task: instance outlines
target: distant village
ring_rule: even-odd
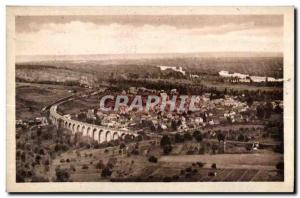
[[[260,83],[261,82],[283,82],[283,79],[281,78],[275,79],[277,78],[269,77],[255,76],[251,76],[248,74],[244,74],[233,72],[235,73],[231,73],[227,71],[220,71],[219,74],[220,77],[223,77],[229,79],[233,79],[234,82],[246,82],[244,83],[256,82]]]

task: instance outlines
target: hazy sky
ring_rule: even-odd
[[[188,16],[180,16],[175,16],[29,16],[20,16],[16,17],[16,49],[17,55],[47,55],[106,54],[151,53],[178,53],[201,52],[231,52],[236,51],[241,52],[282,52],[283,46],[283,17],[279,15],[255,15],[231,16],[218,15],[210,16],[206,15]]]

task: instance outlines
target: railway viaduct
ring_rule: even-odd
[[[130,135],[131,139],[137,136],[138,135],[130,131],[120,131],[109,128],[103,127],[96,125],[86,123],[70,119],[61,115],[57,112],[57,104],[50,107],[50,111],[49,118],[53,124],[57,126],[58,127],[59,125],[64,128],[68,129],[72,131],[72,134],[81,133],[82,133],[82,136],[88,136],[90,137],[99,143],[108,142],[112,140],[116,140],[120,138],[124,139],[126,135]]]

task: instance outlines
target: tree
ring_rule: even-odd
[[[215,144],[213,144],[211,148],[214,155],[215,154],[216,154],[217,149],[218,151],[218,146]]]
[[[282,113],[283,111],[283,109],[279,106],[281,105],[277,104],[274,110],[275,113]]]
[[[167,144],[169,145],[165,145],[163,148],[163,152],[166,156],[167,155],[171,152],[173,147],[172,146],[171,144]]]
[[[102,160],[100,160],[95,166],[96,169],[103,169],[105,166]]]
[[[42,130],[39,126],[36,133],[38,138],[39,139],[42,133]]]
[[[200,134],[195,137],[197,138],[195,138],[197,142],[202,142],[203,138],[202,134]]]
[[[108,167],[106,167],[102,170],[101,175],[103,177],[107,177],[111,176],[112,172]]]
[[[177,124],[176,120],[174,118],[171,122],[171,126],[173,130],[177,130],[178,125]]]
[[[136,138],[136,141],[142,141],[143,140],[143,136],[142,135],[138,135]]]
[[[271,114],[273,110],[273,106],[272,103],[268,102],[267,103],[265,107],[265,118],[270,118]]]
[[[251,151],[252,149],[252,144],[247,144],[246,143],[245,148],[247,151]]]
[[[248,96],[246,100],[248,106],[252,106],[252,105],[254,101],[252,97],[250,96]]]
[[[258,105],[256,109],[256,114],[259,119],[263,119],[265,115],[265,111],[263,107],[260,105]]]
[[[200,131],[197,130],[193,132],[193,136],[194,138],[201,133],[200,132]]]
[[[203,162],[197,162],[198,167],[201,168],[205,165],[204,164]]]
[[[193,138],[190,133],[185,133],[184,135],[184,139],[185,141],[189,141],[193,139]]]
[[[217,134],[217,138],[219,142],[223,141],[224,143],[225,139],[225,135],[222,133],[220,132]]]
[[[70,177],[69,173],[65,170],[63,170],[58,168],[57,170],[56,168],[56,181],[61,182],[68,182]]]
[[[217,169],[217,167],[216,163],[213,163],[211,166],[212,169]]]
[[[119,146],[120,149],[123,149],[127,146],[123,143],[121,143]]]
[[[194,131],[193,136],[197,142],[201,142],[203,139],[202,133],[199,131]]]
[[[85,113],[79,113],[78,115],[78,119],[81,121],[85,121],[87,117]]]
[[[157,163],[158,159],[154,156],[150,156],[148,159],[148,161],[153,163]]]
[[[180,143],[184,142],[184,138],[183,137],[180,133],[176,133],[175,136],[175,143]]]
[[[161,148],[163,149],[163,153],[165,154],[169,154],[172,150],[172,148],[171,141],[168,135],[164,135],[161,140],[160,143]]]
[[[164,135],[161,140],[160,142],[160,146],[163,148],[167,145],[171,145],[171,141],[168,135]]]
[[[238,139],[238,141],[242,141],[241,142],[245,141],[245,136],[243,134],[239,134]]]

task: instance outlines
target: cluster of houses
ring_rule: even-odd
[[[180,131],[188,131],[192,129],[230,123],[248,123],[255,122],[256,118],[256,107],[262,103],[256,101],[250,106],[244,101],[242,101],[236,96],[225,95],[224,97],[212,100],[210,97],[210,92],[197,96],[198,103],[196,104],[200,111],[192,112],[187,111],[179,112],[175,111],[173,112],[163,111],[158,107],[147,112],[143,111],[127,111],[126,108],[120,108],[120,111],[103,112],[99,109],[89,109],[79,114],[83,114],[86,119],[100,122],[94,123],[107,127],[122,130],[144,130],[151,129],[148,131],[163,131],[167,132]],[[123,90],[122,94],[132,95],[144,93],[145,95],[150,94],[168,94],[162,90],[157,90],[147,89],[143,87],[130,87],[127,91]],[[271,103],[274,107],[279,105],[283,106],[282,101],[275,101]],[[175,89],[168,92],[169,95],[178,94],[177,90]],[[80,118],[76,114],[75,117]]]
[[[178,72],[183,73],[181,74],[186,75],[186,70],[185,72],[181,66],[178,67],[174,66],[166,66],[165,66],[160,65],[156,67],[159,67],[161,71],[164,71],[168,69]]]
[[[100,110],[90,109],[85,113],[87,118],[95,120],[97,119],[101,120],[101,125],[125,130],[130,129],[136,129],[139,127],[147,127],[153,130],[172,131],[176,130],[181,131],[186,131],[192,128],[210,126],[228,123],[236,123],[249,122],[254,119],[256,110],[255,107],[249,107],[246,102],[242,102],[235,97],[226,95],[224,98],[210,100],[210,94],[207,93],[197,97],[199,102],[198,105],[200,111],[194,112],[190,112],[186,111],[182,112],[171,112],[161,111],[159,107],[155,108],[148,112],[143,112],[127,111],[121,108],[118,112],[101,112]],[[144,88],[137,88],[131,87],[127,92],[130,94],[134,94],[142,90],[151,93],[155,91]],[[175,89],[170,92],[176,95],[177,91]],[[166,94],[165,92],[161,92],[161,94]],[[127,91],[123,91],[125,95]],[[156,94],[159,91],[155,90]]]
[[[37,126],[45,126],[49,124],[48,121],[49,120],[45,117],[35,117],[37,118],[26,120],[24,120],[20,119],[16,120],[16,127],[22,127]]]
[[[248,75],[250,74],[235,73],[237,72],[231,73],[227,71],[220,71],[219,74],[219,76],[225,78],[234,80],[232,81],[235,82],[242,82],[246,83],[255,82],[259,83],[264,82],[283,82],[283,79],[281,78],[276,79],[276,78],[271,77],[253,76]]]

